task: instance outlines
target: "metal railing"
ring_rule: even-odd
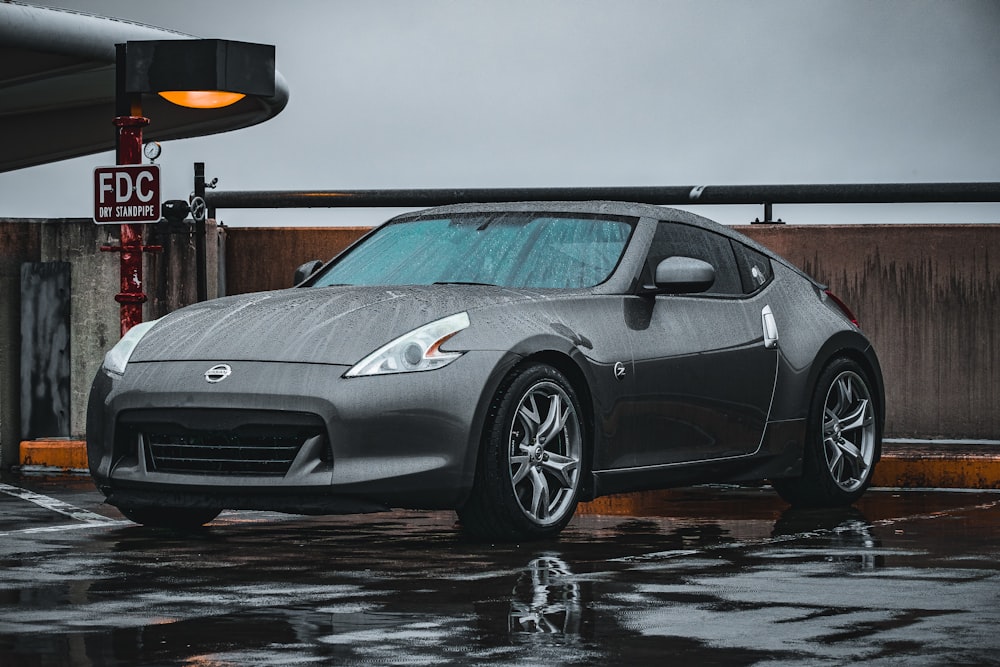
[[[490,203],[514,201],[578,201],[601,200],[627,201],[660,205],[762,205],[764,209],[763,223],[773,222],[772,209],[773,204],[844,204],[1000,202],[1000,182],[968,182],[960,183],[830,184],[579,187],[431,189],[303,190],[269,191],[208,191],[204,197],[211,217],[220,208],[310,208],[421,207],[465,203]]]

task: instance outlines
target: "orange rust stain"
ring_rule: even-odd
[[[577,512],[583,514],[642,516],[654,510],[662,511],[663,507],[669,507],[670,500],[678,496],[678,492],[674,490],[661,490],[609,495],[601,497],[578,505]]]
[[[876,467],[873,478],[873,486],[993,489],[1000,489],[1000,459],[981,457],[926,458],[916,459],[883,457]]]
[[[908,457],[884,456],[875,468],[872,485],[878,487],[1000,489],[1000,457],[973,457],[965,456],[912,458]],[[577,513],[584,514],[643,516],[652,513],[661,512],[671,504],[671,500],[680,496],[677,490],[662,490],[620,494],[601,497],[578,505]]]

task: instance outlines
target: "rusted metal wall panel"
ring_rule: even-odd
[[[895,437],[1000,439],[1000,225],[946,225],[761,226],[743,227],[743,231],[825,283],[853,309],[878,350],[885,377],[888,407],[886,433]]]
[[[341,227],[337,228],[226,228],[226,249],[225,253],[227,294],[236,294],[291,287],[295,269],[305,262],[316,259],[327,260],[368,231],[368,227]]]

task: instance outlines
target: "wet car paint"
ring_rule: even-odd
[[[662,664],[663,658],[694,664],[993,664],[1000,642],[993,630],[998,622],[1000,494],[872,491],[854,509],[789,511],[765,489],[702,488],[637,494],[618,516],[607,513],[613,507],[585,506],[558,540],[528,545],[473,545],[457,536],[452,513],[406,511],[356,517],[294,518],[259,512],[226,513],[204,530],[182,533],[123,524],[94,491],[37,488],[38,493],[63,497],[85,511],[109,515],[112,523],[90,525],[58,515],[65,530],[34,532],[40,508],[22,498],[0,493],[0,663],[5,664],[521,664]]]
[[[630,218],[637,228],[609,280],[592,288],[546,290],[464,285],[300,288],[220,299],[183,309],[165,317],[141,340],[122,376],[102,371],[95,380],[88,408],[87,431],[90,469],[98,485],[117,507],[229,508],[264,509],[303,513],[371,511],[390,508],[462,508],[471,496],[488,410],[503,379],[522,360],[551,364],[568,377],[585,408],[589,436],[579,494],[583,501],[603,494],[694,483],[788,478],[800,475],[807,413],[818,373],[833,358],[849,355],[865,366],[882,422],[884,395],[878,362],[868,340],[836,307],[828,304],[819,285],[774,254],[728,228],[687,212],[637,204],[593,203],[526,203],[443,207],[414,216],[462,215],[473,211],[586,211]],[[325,449],[282,476],[155,471],[144,431],[121,428],[130,411],[153,416],[179,407],[170,422],[198,439],[216,427],[213,411],[266,410],[314,414],[326,427]],[[775,278],[750,294],[722,298],[645,293],[639,284],[654,231],[661,220],[712,232],[769,256]],[[466,352],[456,362],[435,371],[345,379],[345,371],[380,344],[432,320],[467,310],[472,324],[446,341],[441,350]],[[768,348],[762,330],[763,309],[769,309],[781,327],[780,346]],[[232,367],[226,383],[206,384],[205,371],[222,362]]]

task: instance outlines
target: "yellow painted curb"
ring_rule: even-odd
[[[84,470],[88,468],[86,444],[84,441],[68,440],[36,440],[32,441],[21,441],[20,446],[20,465],[24,468],[52,468],[66,470]]]
[[[872,485],[878,487],[1000,489],[1000,455],[973,455],[956,453],[947,455],[906,452],[892,452],[884,455],[876,467]],[[87,470],[88,465],[85,441],[43,439],[20,442],[20,464],[22,468],[33,469]],[[626,513],[639,510],[645,505],[661,503],[663,494],[670,491],[624,494],[600,498],[581,506],[584,512],[607,513]]]
[[[945,455],[905,456],[884,456],[877,465],[873,477],[872,486],[914,488],[956,488],[979,489],[1000,489],[1000,457],[992,456]]]

